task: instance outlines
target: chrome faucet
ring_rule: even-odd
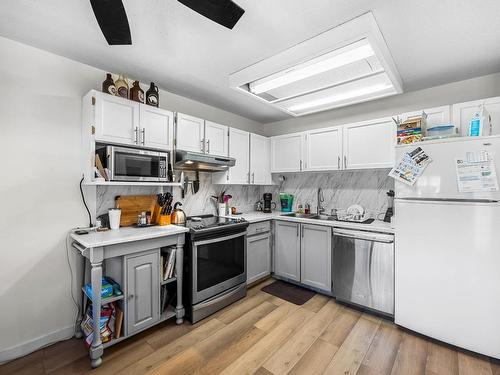
[[[317,214],[320,215],[324,213],[326,208],[322,207],[321,203],[324,202],[324,198],[323,193],[321,188],[318,188],[317,195]]]

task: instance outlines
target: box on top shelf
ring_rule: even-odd
[[[421,116],[417,117],[410,118],[404,121],[400,121],[400,119],[393,119],[396,123],[397,127],[397,144],[408,144],[416,142],[422,141],[426,131],[426,122],[427,114],[423,111]]]

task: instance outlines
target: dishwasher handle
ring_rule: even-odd
[[[370,241],[386,243],[394,243],[394,236],[389,234],[370,232],[350,230],[340,230],[334,229],[333,236],[337,236],[350,238]]]

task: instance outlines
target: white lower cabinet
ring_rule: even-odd
[[[284,221],[275,221],[274,274],[329,293],[331,292],[331,270],[332,262],[331,227],[318,225],[296,223]]]
[[[277,276],[281,276],[295,281],[300,282],[300,237],[299,239],[300,224],[286,221],[275,221],[275,235],[274,258],[274,272]]]
[[[331,290],[331,281],[332,247],[331,242],[332,234],[331,227],[317,225],[301,224],[301,283],[313,287],[330,292]]]
[[[247,285],[271,274],[271,232],[266,233],[247,237]]]
[[[126,309],[127,334],[130,335],[142,329],[158,322],[160,317],[159,308],[159,250],[136,256],[125,257],[126,283],[127,296]]]

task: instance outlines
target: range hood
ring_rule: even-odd
[[[175,150],[175,158],[174,169],[181,170],[204,171],[209,172],[224,171],[236,164],[236,160],[234,158],[210,155],[209,154],[190,152],[191,151]]]

